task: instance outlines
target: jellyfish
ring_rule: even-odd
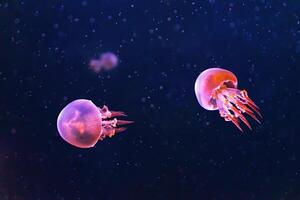
[[[92,59],[89,64],[90,67],[94,72],[99,73],[102,68],[102,66],[99,60],[95,59]]]
[[[260,113],[259,108],[249,96],[246,90],[241,90],[237,89],[238,82],[236,76],[231,72],[227,70],[219,68],[209,68],[201,73],[196,80],[195,85],[195,91],[197,99],[199,103],[204,109],[212,111],[213,110],[218,110],[221,117],[222,117],[227,121],[231,121],[239,130],[243,132],[240,123],[240,119],[250,129],[252,129],[249,123],[244,114],[248,114],[250,116],[259,123],[261,123],[258,118],[262,118],[262,115]]]
[[[118,64],[118,58],[115,54],[110,52],[107,52],[100,55],[99,59],[92,59],[89,64],[91,69],[95,71],[94,72],[98,73],[99,72],[103,69],[107,71],[112,69],[116,67]]]
[[[107,106],[104,105],[103,108],[98,108],[92,101],[84,99],[79,99],[73,101],[64,107],[60,113],[57,120],[57,128],[60,135],[65,141],[74,146],[80,148],[89,148],[94,147],[97,142],[102,140],[107,137],[112,137],[117,133],[125,131],[127,128],[119,126],[133,123],[133,121],[119,120],[114,117],[122,116],[126,116],[125,112],[119,111],[110,111]]]

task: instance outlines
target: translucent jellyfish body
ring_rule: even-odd
[[[231,72],[227,70],[219,68],[211,68],[202,72],[198,77],[195,83],[195,91],[197,99],[199,103],[204,109],[209,110],[219,110],[219,114],[227,121],[232,121],[239,130],[243,131],[240,125],[240,120],[243,122],[251,129],[251,127],[247,119],[245,118],[244,113],[249,115],[258,122],[260,122],[257,116],[262,117],[259,111],[259,107],[250,99],[246,91],[237,89],[238,83],[237,77]]]
[[[109,111],[108,107],[104,105],[102,109],[98,108],[92,101],[84,99],[81,99],[73,101],[63,108],[58,117],[57,122],[57,127],[60,135],[64,140],[70,144],[79,148],[88,148],[93,147],[99,140],[103,140],[106,136],[111,137],[117,133],[126,130],[126,128],[117,126],[133,123],[130,121],[119,120],[113,117],[122,116],[126,116],[123,112],[119,111]]]
[[[95,72],[97,73],[101,71],[102,69],[106,70],[110,70],[114,68],[118,65],[118,58],[115,54],[110,52],[107,52],[100,55],[99,59],[92,59],[89,64],[91,69]]]

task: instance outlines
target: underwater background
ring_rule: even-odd
[[[294,0],[193,0],[91,0],[77,1],[57,0],[47,1],[25,0],[0,0],[0,196],[0,200],[113,200],[117,199],[216,200],[250,199],[267,200],[300,200],[300,195],[300,108],[300,1]],[[261,125],[248,118],[253,128],[242,133],[230,122],[225,122],[216,111],[208,111],[202,108],[197,101],[194,90],[194,83],[199,74],[206,69],[218,66],[230,70],[238,77],[239,89],[245,89],[261,109],[263,117]],[[69,102],[82,98],[91,100],[98,106],[106,105],[115,110],[122,110],[128,114],[128,119],[136,121],[126,131],[97,143],[94,148],[86,149],[75,148],[64,141],[57,132],[56,123],[58,114]],[[96,74],[88,68],[89,60],[108,50],[117,54],[120,60],[119,66],[110,71]]]

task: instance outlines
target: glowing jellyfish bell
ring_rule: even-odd
[[[237,89],[238,81],[235,75],[231,72],[227,70],[219,68],[209,68],[201,73],[198,77],[195,83],[195,91],[197,99],[199,103],[204,109],[209,110],[219,110],[220,116],[224,117],[225,121],[232,121],[239,130],[243,131],[239,123],[239,119],[242,121],[251,129],[251,127],[249,123],[243,114],[245,113],[249,115],[258,122],[260,123],[259,119],[254,115],[256,114],[262,117],[259,111],[259,107],[250,99],[246,91]]]
[[[108,107],[104,105],[102,109],[98,108],[92,101],[84,99],[78,99],[66,105],[60,113],[57,120],[57,127],[60,135],[64,140],[70,144],[79,148],[88,148],[93,147],[97,142],[103,140],[106,136],[111,137],[118,133],[126,130],[126,128],[117,126],[122,125],[133,123],[132,121],[119,120],[113,117],[122,116],[126,116],[124,112],[118,111],[109,111]]]

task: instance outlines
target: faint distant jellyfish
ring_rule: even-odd
[[[195,91],[197,99],[199,103],[204,109],[209,110],[219,110],[220,116],[224,117],[225,121],[232,121],[239,130],[243,131],[240,125],[239,119],[247,125],[250,130],[252,128],[246,118],[244,117],[243,112],[249,115],[259,123],[260,123],[259,119],[256,117],[256,113],[261,119],[262,117],[259,111],[259,107],[250,99],[246,91],[237,89],[238,82],[236,76],[231,72],[227,70],[219,68],[209,68],[201,73],[198,77],[195,83]]]
[[[64,108],[60,113],[57,120],[57,127],[60,135],[64,140],[70,144],[79,148],[88,148],[93,147],[97,142],[103,140],[106,136],[111,137],[118,133],[126,130],[126,128],[117,126],[133,123],[132,121],[119,120],[113,117],[122,116],[126,116],[124,112],[118,111],[109,111],[108,107],[104,105],[102,109],[98,108],[92,101],[84,99],[79,99],[73,101],[66,106]]]
[[[101,64],[99,60],[93,59],[92,59],[89,64],[91,69],[95,72],[97,73],[100,72],[101,68]]]
[[[117,66],[118,64],[118,58],[114,53],[108,52],[107,53],[103,53],[100,57],[100,61],[102,65],[105,70],[109,70]]]
[[[101,71],[103,69],[107,71],[108,70],[110,70],[114,68],[118,65],[118,58],[114,53],[108,52],[102,54],[99,59],[92,59],[90,62],[90,67],[97,73]]]

